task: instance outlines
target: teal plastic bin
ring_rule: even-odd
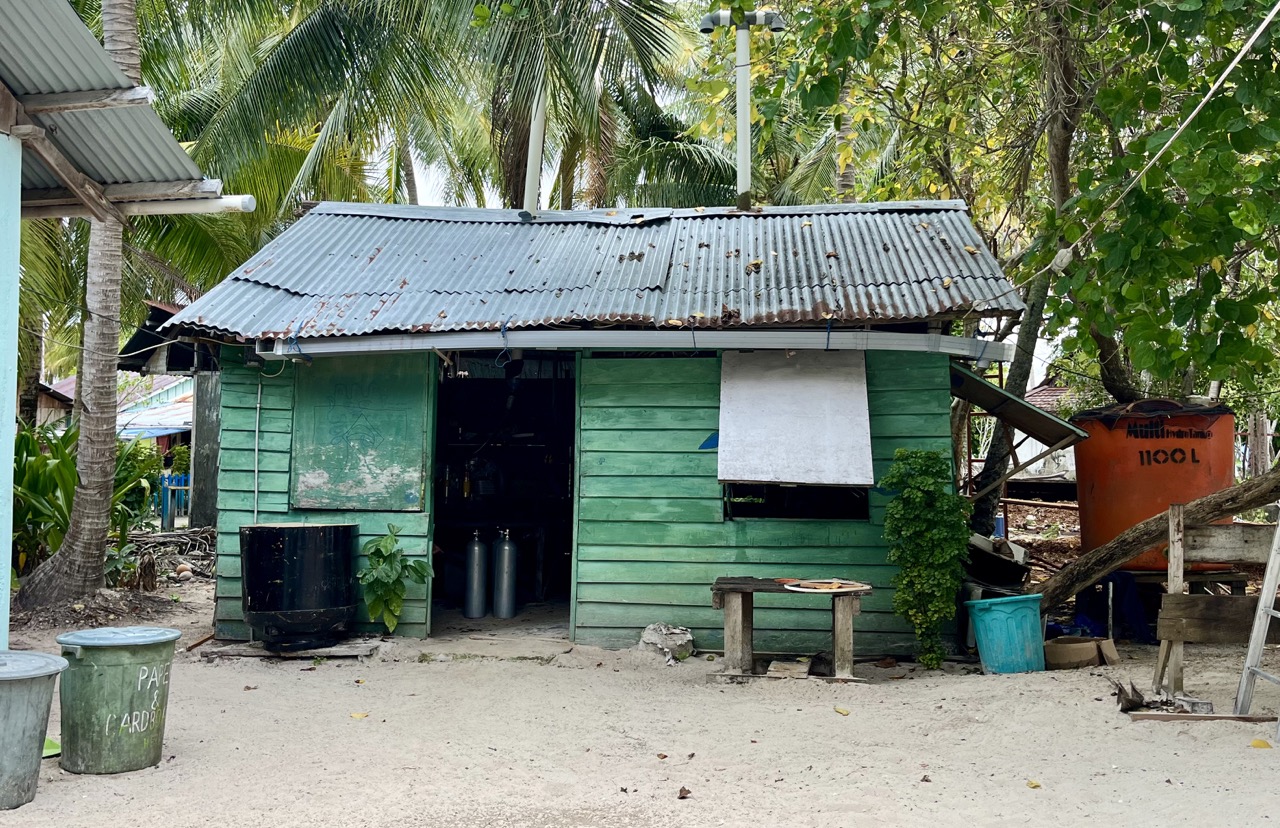
[[[1042,597],[1039,593],[998,598],[966,601],[983,669],[987,673],[1015,673],[1045,670],[1043,637],[1039,609]]]

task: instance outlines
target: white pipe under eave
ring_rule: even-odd
[[[256,198],[251,195],[230,195],[213,198],[203,198],[172,200],[155,200],[132,202],[119,202],[114,205],[126,216],[146,216],[253,212],[256,208]],[[29,219],[67,217],[91,217],[90,211],[84,205],[35,205],[22,208],[22,218]]]

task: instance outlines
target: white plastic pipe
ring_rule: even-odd
[[[127,216],[194,214],[206,214],[232,212],[243,213],[253,212],[256,208],[256,198],[251,195],[229,195],[215,198],[203,198],[172,200],[157,200],[115,203],[121,213]],[[28,207],[22,210],[22,218],[29,219],[67,217],[90,217],[92,213],[83,205],[47,205]]]
[[[534,214],[539,208],[539,193],[542,169],[547,118],[547,98],[544,89],[540,87],[536,94],[531,117],[524,192],[523,209]]]
[[[751,209],[751,135],[750,131],[751,97],[750,93],[751,71],[750,34],[747,25],[743,24],[735,28],[736,44],[735,62],[736,68],[736,111],[737,119],[736,134],[737,168],[737,209],[742,210]]]

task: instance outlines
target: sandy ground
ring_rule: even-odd
[[[179,654],[173,673],[164,762],[155,768],[116,776],[77,776],[61,772],[56,759],[45,761],[36,801],[0,818],[6,826],[237,826],[619,826],[944,826],[1205,825],[1280,819],[1280,751],[1250,748],[1251,739],[1274,741],[1275,724],[1132,722],[1117,712],[1107,673],[1149,684],[1153,648],[1126,649],[1124,666],[1015,676],[974,676],[966,666],[938,672],[859,665],[867,684],[836,686],[798,680],[725,687],[705,680],[721,664],[698,659],[670,668],[651,655],[576,647],[550,636],[513,639],[461,633],[447,639],[390,644],[370,663],[200,659],[200,651]],[[1229,710],[1244,648],[1188,647],[1188,690]],[[209,627],[197,586],[174,621],[192,642]],[[16,639],[49,651],[53,631],[18,630]],[[1273,712],[1280,703],[1280,690],[1263,685],[1254,712]],[[58,733],[56,702],[50,735]],[[1267,658],[1280,669],[1280,653]]]

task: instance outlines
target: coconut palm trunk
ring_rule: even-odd
[[[83,370],[78,379],[78,394],[82,407],[77,455],[78,484],[71,513],[69,529],[58,552],[29,578],[18,595],[21,606],[28,608],[58,603],[91,593],[103,586],[105,557],[114,485],[116,438],[116,399],[123,255],[123,226],[117,221],[92,222],[87,265],[83,346]],[[140,83],[140,44],[137,31],[136,0],[102,0],[103,44],[133,83]]]

